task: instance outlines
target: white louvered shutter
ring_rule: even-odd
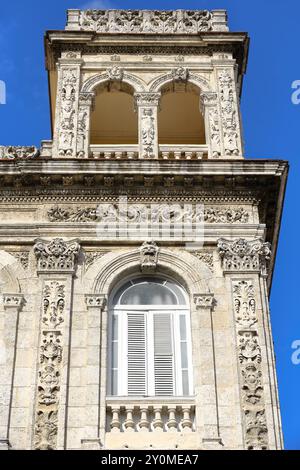
[[[168,313],[160,313],[158,314],[154,314],[153,318],[154,334],[154,368],[155,390],[155,396],[172,396],[174,393],[174,364],[172,338],[172,328],[171,315]]]
[[[127,354],[128,378],[128,395],[146,395],[146,338],[145,315],[142,313],[127,313],[128,325],[128,350]]]

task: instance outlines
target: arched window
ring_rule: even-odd
[[[133,279],[122,285],[114,294],[110,307],[110,319],[109,394],[121,396],[187,396],[192,394],[191,351],[190,322],[187,296],[184,290],[172,280],[148,276]]]
[[[206,144],[204,118],[200,111],[200,91],[196,86],[189,84],[174,83],[174,84],[163,87],[160,105],[160,110],[158,114],[158,140],[159,144],[165,144],[174,145],[178,144],[195,145],[201,145]]]
[[[109,82],[98,87],[95,101],[95,105],[91,115],[91,145],[114,145],[138,144],[138,121],[137,114],[134,109],[133,89],[129,85],[116,82]]]

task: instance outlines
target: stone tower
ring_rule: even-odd
[[[0,347],[0,437],[2,449],[279,449],[283,447],[268,299],[274,266],[288,166],[284,160],[245,160],[239,106],[249,44],[247,33],[229,32],[226,11],[163,11],[69,10],[65,31],[48,31],[45,36],[46,65],[49,77],[52,141],[43,141],[40,149],[25,147],[0,147],[0,245],[1,338]]]

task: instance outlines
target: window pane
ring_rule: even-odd
[[[188,376],[188,372],[187,370],[183,370],[182,373],[182,383],[183,395],[189,395],[189,387]]]
[[[146,282],[141,284],[130,287],[122,296],[120,302],[123,305],[176,305],[177,301],[176,296],[167,288],[159,284]]]
[[[186,319],[185,315],[180,315],[180,339],[184,341],[186,340]]]
[[[118,374],[117,370],[113,370],[112,373],[112,395],[117,395],[118,393]]]
[[[187,368],[188,366],[187,349],[187,343],[185,342],[181,342],[181,364],[182,368]]]
[[[115,315],[113,315],[112,320],[112,338],[113,340],[117,340],[118,338],[118,317]]]
[[[112,344],[112,367],[114,368],[118,368],[118,343],[114,341]]]

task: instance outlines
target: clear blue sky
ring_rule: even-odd
[[[50,138],[50,130],[47,79],[44,65],[43,34],[46,29],[64,29],[66,9],[97,5],[111,8],[200,9],[213,9],[224,8],[228,10],[231,31],[248,31],[251,38],[248,71],[245,78],[242,102],[243,123],[247,158],[280,158],[289,160],[291,166],[271,300],[272,319],[285,443],[286,449],[300,449],[300,408],[299,403],[300,381],[300,365],[293,365],[291,358],[292,352],[291,345],[294,340],[300,340],[300,317],[298,276],[300,264],[300,253],[297,234],[300,227],[298,208],[300,181],[299,163],[300,105],[293,105],[291,101],[291,83],[295,80],[300,80],[299,54],[300,32],[300,0],[247,0],[149,1],[113,1],[95,2],[87,0],[15,0],[11,3],[2,0],[0,12],[0,80],[5,80],[7,87],[7,105],[0,105],[0,144],[39,145],[40,140]]]

